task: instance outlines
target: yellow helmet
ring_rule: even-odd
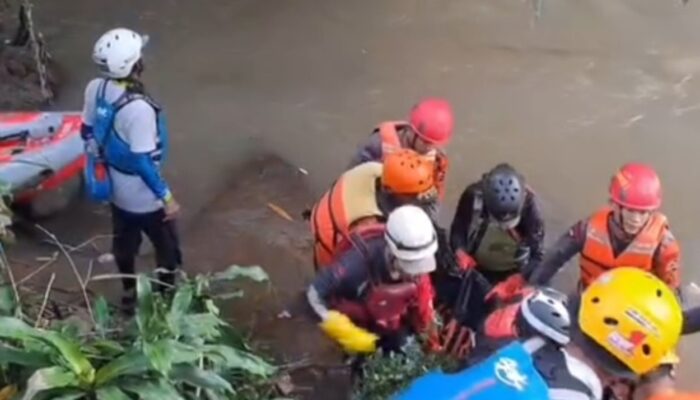
[[[668,286],[655,276],[638,268],[630,267],[619,267],[602,274],[583,291],[579,310],[578,323],[580,331],[596,344],[604,349],[625,367],[638,376],[649,372],[673,356],[681,334],[683,317],[681,307],[675,295]]]

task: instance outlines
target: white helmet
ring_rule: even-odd
[[[524,318],[526,323],[542,335],[562,345],[566,345],[569,341],[570,315],[568,308],[568,300],[566,295],[552,288],[539,288],[529,295],[522,301],[520,309]]]
[[[109,31],[102,35],[95,44],[93,52],[93,60],[107,77],[119,79],[128,77],[131,73],[135,64],[141,59],[142,53],[142,48],[148,43],[148,36],[143,36],[129,29],[123,28],[118,28]]]
[[[433,223],[425,212],[421,208],[411,205],[406,205],[397,208],[389,214],[385,232],[386,242],[391,252],[396,258],[401,269],[409,275],[420,275],[434,271],[436,267],[435,254],[438,248],[437,235]]]

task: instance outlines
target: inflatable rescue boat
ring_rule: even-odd
[[[7,185],[17,203],[29,203],[40,194],[60,188],[67,182],[81,179],[85,163],[84,145],[80,133],[81,116],[79,112],[12,112],[8,113],[0,113],[0,184]]]

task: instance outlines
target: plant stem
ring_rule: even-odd
[[[28,274],[18,282],[18,286],[20,286],[32,278],[45,269],[52,265],[57,261],[58,257],[58,253],[55,253],[50,260],[47,261],[43,264],[30,273]]]
[[[126,274],[117,273],[113,274],[102,274],[93,276],[90,278],[90,282],[95,281],[110,280],[128,278],[137,279],[139,275],[133,274]],[[170,288],[175,288],[175,286],[171,284],[167,283],[151,277],[145,277],[150,281],[164,286]]]
[[[93,324],[97,324],[96,323],[88,295],[85,289],[86,286],[79,272],[75,263],[70,254],[63,245],[57,238],[55,235],[40,225],[36,223],[36,227],[43,232],[53,240],[67,259],[76,278],[80,286],[85,302],[87,310]]]
[[[35,324],[35,328],[38,327],[41,322],[41,319],[48,301],[48,298],[51,291],[51,289],[55,279],[55,273],[52,273],[51,277],[45,292],[43,299],[42,304],[39,310]]]
[[[17,284],[15,280],[13,272],[9,262],[7,259],[4,246],[0,242],[0,280],[2,277],[2,271],[6,271],[7,275],[9,279],[15,296],[16,304],[16,308],[21,308],[21,300],[18,289]]]

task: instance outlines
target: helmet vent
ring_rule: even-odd
[[[592,303],[597,304],[601,301],[600,300],[598,297],[594,297],[592,300]]]
[[[604,320],[603,320],[606,325],[613,326],[617,326],[619,322],[617,319],[609,317],[605,317]]]
[[[642,347],[642,352],[647,356],[651,355],[651,347],[647,344],[643,344]]]
[[[661,298],[663,293],[662,292],[660,289],[657,289],[656,292],[657,297]]]

